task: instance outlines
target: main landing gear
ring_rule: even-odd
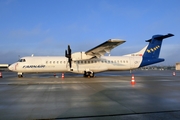
[[[90,71],[84,71],[84,77],[94,77],[94,72]]]

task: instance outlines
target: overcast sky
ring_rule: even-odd
[[[143,48],[147,44],[145,40],[149,39],[156,34],[162,34],[173,33],[175,36],[164,40],[161,51],[160,57],[167,60],[160,65],[173,65],[177,62],[180,62],[180,35],[179,37],[180,29],[180,0],[0,0],[0,63],[12,63],[17,61],[20,57],[32,55],[30,54],[45,56],[52,56],[56,55],[60,56],[64,55],[64,50],[67,49],[67,45],[70,44],[73,52],[86,51],[94,47],[111,38],[116,38],[126,40],[126,42],[112,50],[111,55],[123,55],[138,51]]]

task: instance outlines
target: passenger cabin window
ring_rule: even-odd
[[[19,62],[26,62],[26,60],[24,59],[20,59]]]

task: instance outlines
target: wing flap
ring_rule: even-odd
[[[90,56],[94,57],[94,56],[99,58],[100,57],[104,55],[105,53],[109,53],[112,49],[125,42],[126,42],[126,41],[118,39],[109,39],[109,40],[91,49],[85,52],[86,55],[90,55]]]

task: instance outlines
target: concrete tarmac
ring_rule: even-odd
[[[176,71],[176,76],[172,75],[174,71],[142,71],[138,70],[132,72],[135,76],[136,85],[130,85],[131,79],[131,75],[128,71],[122,72],[108,72],[96,74],[96,78],[83,78],[82,75],[71,74],[67,73],[64,79],[61,78],[61,74],[57,74],[57,76],[53,78],[53,74],[28,74],[23,77],[25,78],[17,78],[17,73],[7,72],[2,72],[3,78],[0,78],[0,120],[12,120],[16,119],[20,120],[51,119],[80,119],[95,120],[93,119],[102,120],[117,120],[121,119],[125,120],[134,119],[151,119],[157,120],[162,119],[180,119],[180,71]]]

